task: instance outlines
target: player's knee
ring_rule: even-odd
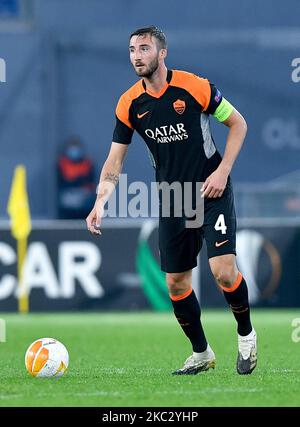
[[[230,266],[226,265],[228,266],[221,266],[214,271],[213,270],[213,274],[218,285],[223,287],[230,288],[234,284],[236,277],[236,267],[234,266]]]
[[[179,295],[186,292],[191,286],[191,278],[189,274],[183,273],[167,273],[166,276],[166,281],[169,291],[171,295]]]

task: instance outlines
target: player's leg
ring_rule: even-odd
[[[236,264],[235,255],[230,254],[210,258],[209,261],[212,272],[218,285],[222,290],[226,300],[230,307],[237,322],[238,342],[239,353],[237,363],[237,370],[239,374],[250,374],[256,366],[257,361],[256,334],[251,323],[247,284],[241,273],[239,272]]]
[[[180,273],[166,273],[166,280],[175,315],[183,331],[190,341],[193,349],[193,354],[186,361],[183,367],[173,372],[174,375],[191,374],[195,374],[215,367],[215,356],[206,339],[201,322],[201,311],[199,303],[193,290],[191,282],[192,276],[192,270]]]
[[[247,284],[237,268],[235,257],[236,253],[236,220],[233,195],[230,180],[222,197],[217,199],[208,199],[205,206],[205,216],[203,228],[204,235],[207,245],[207,249],[210,266],[217,283],[221,288],[228,303],[236,319],[238,328],[238,342],[239,352],[237,366],[238,373],[243,374],[251,373],[256,365],[256,334],[252,327],[250,319],[250,313]]]
[[[160,218],[159,229],[159,242],[161,265],[162,270],[166,272],[166,281],[168,288],[175,315],[183,331],[190,341],[192,346],[193,352],[192,356],[188,358],[182,369],[175,371],[174,374],[195,374],[214,366],[215,361],[215,357],[211,349],[207,343],[201,322],[201,313],[200,306],[192,287],[192,268],[197,265],[197,256],[202,244],[202,240],[199,230],[185,229],[185,222],[183,218]]]
[[[166,273],[166,281],[175,316],[183,331],[190,341],[194,352],[201,353],[207,349],[207,343],[200,319],[201,315],[200,305],[192,288],[192,270],[181,273]]]
[[[231,254],[214,257],[209,259],[210,268],[215,278],[217,284],[222,290],[226,300],[232,311],[237,322],[237,331],[239,335],[244,336],[248,335],[252,330],[252,326],[250,318],[250,310],[248,296],[248,291],[246,283],[240,272],[239,272],[236,264],[235,255]]]

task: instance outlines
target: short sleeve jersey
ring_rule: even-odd
[[[140,80],[121,96],[116,108],[116,124],[113,136],[114,143],[130,144],[135,129],[147,144],[153,166],[156,171],[156,182],[203,182],[216,169],[221,161],[221,157],[215,146],[210,129],[209,114],[213,114],[223,99],[219,90],[207,80],[189,72],[174,70],[168,70],[166,83],[160,93],[151,93],[146,87],[144,80]]]

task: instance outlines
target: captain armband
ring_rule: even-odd
[[[226,120],[231,114],[234,108],[227,100],[223,97],[221,102],[215,111],[216,112],[212,115],[219,121],[222,122]]]

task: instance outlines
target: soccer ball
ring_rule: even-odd
[[[66,372],[69,362],[69,355],[65,346],[54,338],[42,338],[33,342],[26,351],[25,358],[25,365],[28,372],[35,377],[60,377]]]

